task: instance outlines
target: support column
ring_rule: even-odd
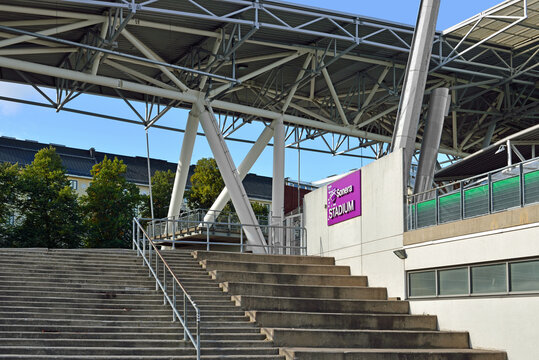
[[[199,123],[199,115],[196,106],[193,107],[189,114],[183,139],[181,151],[179,159],[169,208],[167,217],[179,216],[184,195],[193,150]]]
[[[415,150],[415,141],[417,133],[418,122],[420,116],[428,71],[430,61],[437,18],[440,4],[440,0],[422,0],[421,3],[406,70],[406,74],[400,101],[398,114],[393,136],[393,140],[391,148],[392,151],[400,148],[404,148],[404,176],[405,186],[407,186],[409,177],[410,166],[412,157]]]
[[[429,103],[429,107],[421,149],[417,174],[414,189],[414,193],[418,193],[426,191],[430,189],[432,184],[434,173],[436,167],[438,151],[444,122],[444,119],[448,114],[450,98],[448,88],[436,88],[431,94]]]
[[[267,245],[242,183],[240,176],[235,166],[226,143],[220,131],[209,104],[205,105],[198,101],[197,105],[201,113],[199,117],[202,126],[207,140],[219,168],[221,175],[228,190],[233,204],[238,215],[239,219],[242,224],[255,225],[244,227],[248,245],[258,245],[249,249],[256,253],[266,253],[266,248],[261,246]]]
[[[273,135],[273,129],[270,127],[266,127],[245,157],[237,169],[239,176],[242,181],[269,142]],[[225,206],[230,199],[230,195],[228,189],[225,187],[221,192],[207,213],[204,218],[204,222],[213,222]]]
[[[274,135],[273,158],[273,170],[272,193],[272,201],[271,224],[282,226],[284,219],[284,171],[285,149],[285,133],[283,121],[283,117],[274,120]],[[272,232],[274,235],[272,240],[274,244],[283,245],[283,232],[280,230],[276,230]]]

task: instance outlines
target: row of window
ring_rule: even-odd
[[[422,297],[453,296],[460,296],[525,292],[539,292],[539,259],[532,260],[510,261],[485,265],[473,265],[460,267],[408,272],[408,294],[409,298]]]

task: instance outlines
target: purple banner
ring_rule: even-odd
[[[336,224],[341,222],[361,215],[361,169],[354,172],[332,183],[327,186],[327,222],[328,226]]]

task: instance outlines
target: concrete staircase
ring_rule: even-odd
[[[348,360],[352,359],[377,360],[505,360],[507,355],[503,352],[471,349],[468,332],[438,331],[436,315],[410,315],[409,302],[388,300],[386,288],[368,287],[366,276],[350,276],[349,267],[335,266],[333,258],[265,255],[196,251],[192,255],[252,321],[262,327],[261,331],[273,343],[288,360],[317,359]],[[178,275],[189,266],[184,253],[176,251],[164,252],[168,260],[176,266]],[[226,301],[215,292],[215,299]],[[197,289],[200,285],[193,282],[192,289]],[[204,285],[209,289],[211,283],[205,280]]]
[[[163,298],[155,289],[155,283],[133,251],[114,249],[49,250],[45,249],[0,249],[0,359],[196,359],[192,343],[183,341],[183,331],[177,322],[172,322],[171,308],[163,305]],[[195,301],[201,308],[202,359],[284,359],[271,341],[266,340],[266,336],[230,299],[187,252],[176,252],[170,260]]]

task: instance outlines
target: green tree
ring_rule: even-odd
[[[17,223],[13,229],[13,235],[10,246],[23,247],[72,248],[80,246],[83,232],[80,209],[75,192],[71,188],[59,155],[53,147],[42,149],[36,153],[34,161],[20,172],[19,181],[16,182],[19,191],[15,191],[18,216]]]
[[[211,158],[202,158],[198,160],[194,169],[194,173],[191,177],[191,188],[186,194],[188,207],[191,209],[195,209],[199,208],[204,209],[209,209],[224,187],[224,183],[222,179],[215,159]]]
[[[88,187],[86,195],[82,196],[81,201],[83,209],[86,215],[84,222],[87,228],[87,237],[85,241],[85,247],[130,247],[132,220],[136,213],[136,209],[141,204],[142,198],[136,185],[128,182],[124,176],[128,167],[121,161],[116,158],[112,160],[105,157],[103,161],[93,166],[91,173],[93,178],[91,183]]]
[[[0,247],[8,246],[12,235],[13,226],[10,223],[10,217],[14,216],[16,207],[15,202],[18,197],[19,190],[18,187],[19,169],[17,164],[13,165],[8,163],[2,163],[0,166]]]
[[[175,173],[170,170],[162,171],[157,170],[151,178],[152,186],[152,194],[155,218],[162,218],[167,217],[175,177]],[[150,198],[147,194],[144,198],[144,207],[142,211],[142,217],[149,218],[151,217]]]

